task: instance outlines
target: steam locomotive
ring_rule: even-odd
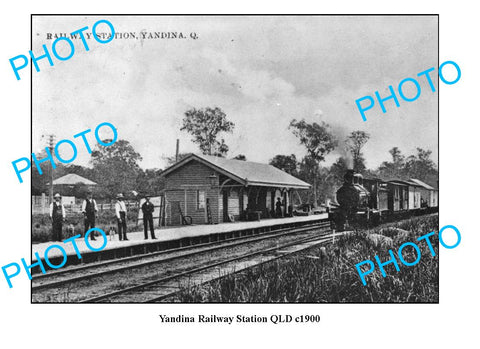
[[[338,230],[342,230],[346,227],[369,224],[377,224],[381,222],[399,218],[403,218],[414,215],[436,212],[438,211],[438,191],[427,184],[415,179],[405,180],[396,180],[384,181],[378,178],[364,179],[360,173],[356,173],[352,170],[347,170],[344,176],[344,183],[336,192],[338,207],[331,211],[331,218]]]

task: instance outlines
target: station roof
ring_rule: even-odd
[[[420,187],[429,190],[437,190],[435,189],[429,185],[417,179],[409,179],[407,180],[396,179],[388,181],[389,182],[397,184]]]
[[[436,189],[429,185],[417,179],[413,179],[413,178],[409,180],[412,182],[413,182],[422,187],[429,190],[436,190]]]
[[[387,180],[388,183],[391,183],[405,185],[414,185],[406,180],[398,179],[393,179],[391,180]]]
[[[244,185],[249,185],[275,187],[282,187],[300,189],[309,189],[311,185],[275,167],[271,165],[254,162],[221,158],[222,157],[192,154],[185,158],[165,170],[161,175],[167,176],[191,161],[197,161],[230,178]]]
[[[92,185],[96,185],[98,184],[94,182],[79,175],[75,174],[68,174],[66,175],[61,177],[54,180],[53,181],[53,185],[74,185],[79,184]],[[46,184],[50,186],[50,183]]]

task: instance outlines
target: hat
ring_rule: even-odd
[[[54,196],[54,198],[61,198],[61,195],[58,193],[57,192]]]
[[[122,193],[118,193],[120,194],[117,194],[117,198],[123,198],[123,194]]]

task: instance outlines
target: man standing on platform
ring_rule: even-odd
[[[145,195],[145,201],[142,205],[141,207],[143,214],[144,232],[145,240],[148,239],[148,225],[150,225],[151,237],[152,239],[156,239],[154,232],[153,219],[154,205],[151,203],[148,195]]]
[[[95,219],[98,211],[96,202],[93,198],[93,194],[90,190],[87,194],[87,198],[83,201],[82,206],[82,212],[84,216],[84,221],[85,229],[83,237],[84,236],[85,236],[89,229],[94,228],[95,226]],[[91,240],[96,240],[94,236],[93,230],[90,234]]]
[[[118,226],[118,230],[119,238],[120,242],[122,240],[128,241],[127,237],[127,233],[126,216],[127,211],[125,203],[123,200],[123,196],[121,193],[117,195],[117,201],[115,205],[115,209]],[[123,233],[123,238],[122,237],[122,231]]]
[[[59,193],[54,194],[54,201],[50,205],[50,217],[52,221],[52,229],[53,241],[62,241],[62,225],[64,221],[66,216],[65,212],[65,208],[61,202],[61,197]]]

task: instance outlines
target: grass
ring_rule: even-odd
[[[52,224],[48,214],[32,214],[32,243],[38,243],[52,240]],[[66,239],[74,235],[67,231],[67,227],[71,224],[74,228],[75,234],[82,234],[84,230],[84,221],[83,214],[79,213],[67,213],[66,220],[63,225],[62,238]],[[117,224],[114,211],[112,210],[99,211],[96,221],[96,227],[101,228],[107,235],[110,226],[117,228]],[[127,211],[127,231],[134,231],[139,229],[136,224],[138,215],[138,209]]]
[[[414,266],[405,266],[399,261],[397,250],[405,242],[415,242],[417,238],[432,231],[438,231],[438,215],[411,218],[398,223],[392,223],[367,231],[360,231],[336,240],[335,244],[313,249],[296,256],[261,265],[236,274],[232,274],[199,286],[187,287],[181,290],[174,301],[185,302],[304,302],[355,303],[408,302],[413,303],[422,302],[435,303],[439,302],[438,233],[430,238],[436,254],[433,258],[425,242],[417,242],[421,252],[420,262]],[[390,258],[388,252],[389,248],[393,250],[401,271],[397,272],[392,264],[385,266],[387,277],[383,277],[377,265],[374,272],[366,276],[367,285],[363,286],[354,264],[369,259],[375,262],[374,256],[378,255],[381,261],[386,261]],[[406,247],[402,253],[405,260],[411,262],[417,258],[412,247]]]

